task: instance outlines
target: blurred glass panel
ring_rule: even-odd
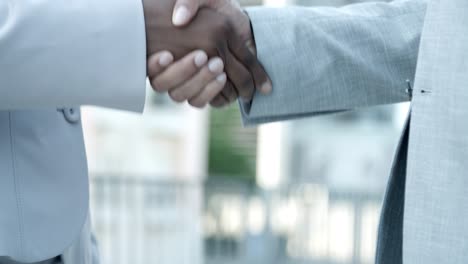
[[[354,209],[351,203],[345,202],[338,202],[330,206],[329,217],[329,235],[329,253],[330,259],[339,263],[347,263],[351,261],[353,256],[354,242]]]
[[[380,205],[375,203],[369,203],[364,206],[362,213],[361,236],[361,250],[360,254],[362,263],[374,263],[376,243],[377,233],[377,227],[379,222],[380,210]]]
[[[257,197],[254,197],[250,199],[248,210],[248,218],[247,222],[248,230],[249,231],[251,235],[258,235],[264,232],[266,227],[267,221],[267,215],[266,208],[264,203],[261,199]]]

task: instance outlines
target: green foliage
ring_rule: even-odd
[[[256,129],[248,128],[243,128],[242,125],[238,106],[237,105],[221,110],[211,110],[210,123],[209,158],[209,172],[210,176],[218,176],[229,177],[251,181],[255,181],[256,147]]]

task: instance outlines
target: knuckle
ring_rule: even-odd
[[[218,101],[212,101],[214,102],[210,102],[210,106],[214,108],[220,108],[222,105],[222,103]]]
[[[164,87],[158,79],[155,79],[151,81],[151,85],[154,91],[155,90],[157,92],[163,92],[166,90],[162,87]]]
[[[267,81],[269,78],[266,72],[260,66],[259,70],[254,73],[254,77],[256,82],[260,84],[261,84]]]
[[[210,106],[215,107],[221,104],[224,100],[221,94],[219,94],[216,96],[209,102]]]
[[[239,92],[241,97],[245,98],[243,99],[248,99],[252,98],[252,97],[254,93],[254,89],[252,88],[246,88],[248,89],[243,89],[240,91]]]
[[[223,93],[226,99],[234,97],[237,97],[237,90],[235,89],[238,87],[232,84],[230,85],[226,88],[223,91]]]
[[[220,74],[219,71],[212,72],[207,66],[200,74],[199,78],[202,83],[207,84],[215,79],[216,76]]]
[[[242,46],[238,41],[238,40],[234,41],[230,43],[230,48],[234,54],[235,54],[243,59],[244,56],[240,56],[244,53],[241,52],[243,51]]]
[[[200,109],[205,107],[206,103],[200,100],[189,100],[188,103],[192,106],[196,108],[200,108]]]
[[[225,89],[223,94],[224,94],[226,100],[230,101],[230,100],[238,98],[236,97],[238,96],[235,88],[228,88],[230,89]]]
[[[253,89],[253,83],[254,83],[251,77],[249,75],[247,78],[247,76],[243,78],[241,83],[241,87],[238,88],[242,88],[240,89],[245,90]]]
[[[222,18],[219,22],[216,27],[217,28],[216,33],[218,35],[225,36],[229,34],[231,30],[231,26],[228,19]]]
[[[179,75],[184,77],[189,76],[195,72],[197,68],[196,67],[195,62],[194,64],[193,60],[186,60],[179,66],[181,66],[179,70],[177,71]]]
[[[224,20],[221,27],[222,33],[224,33],[226,35],[231,33],[231,25],[229,21],[230,20],[225,19]]]
[[[257,67],[257,60],[253,55],[249,54],[250,52],[251,51],[246,51],[248,55],[246,56],[244,56],[243,60],[245,64],[250,66],[251,67]]]
[[[228,45],[226,39],[220,38],[222,39],[216,39],[214,43],[215,43],[216,47],[216,51],[215,55],[220,57],[225,58],[228,51]]]
[[[235,89],[230,86],[228,86],[223,89],[221,93],[226,99],[231,97],[236,94]]]
[[[169,91],[169,95],[172,100],[178,103],[181,103],[185,101],[185,99],[179,92],[175,91],[171,91],[170,93]]]
[[[152,63],[148,63],[147,69],[148,75],[151,78],[157,77],[156,76],[159,72],[159,70],[156,66],[151,64]]]
[[[178,90],[180,90],[181,97],[185,98],[183,99],[186,100],[187,100],[191,98],[200,92],[203,88],[201,88],[205,85],[200,81],[198,80],[192,80],[182,85]]]
[[[234,46],[233,49],[233,53],[237,55],[243,63],[249,67],[251,69],[257,67],[258,63],[257,64],[258,61],[256,57],[250,52],[244,44],[244,43]]]

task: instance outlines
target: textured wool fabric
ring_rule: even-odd
[[[273,80],[273,93],[269,96],[256,96],[250,104],[241,104],[244,121],[247,125],[354,109],[363,107],[411,100],[411,120],[407,126],[398,151],[387,191],[382,214],[376,263],[381,264],[463,264],[468,263],[468,154],[468,49],[468,0],[440,1],[402,0],[385,3],[364,3],[341,8],[303,8],[269,9],[255,8],[248,11],[253,24],[259,57]],[[407,79],[415,89],[411,92],[407,91]]]

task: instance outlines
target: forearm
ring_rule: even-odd
[[[259,58],[270,75],[274,85],[273,94],[268,97],[256,97],[248,110],[244,113],[248,122],[263,122],[269,119],[287,119],[298,115],[317,114],[331,111],[353,109],[367,106],[400,102],[409,100],[409,96],[406,92],[408,80],[414,80],[420,38],[426,9],[426,0],[404,0],[387,3],[368,3],[348,6],[343,8],[294,8],[276,9],[254,8],[248,10],[253,26]]]
[[[0,7],[0,110],[46,107],[58,107],[80,105],[94,105],[139,111],[143,108],[145,93],[146,61],[145,30],[142,4],[140,0],[73,0],[69,1],[33,0],[2,0]]]

